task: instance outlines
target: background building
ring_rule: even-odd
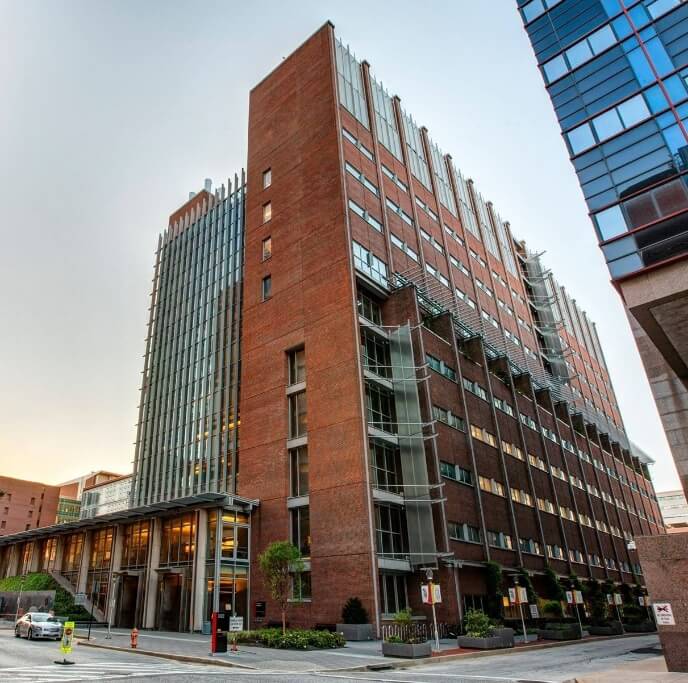
[[[340,40],[328,22],[254,88],[250,94],[247,174],[213,192],[208,185],[172,214],[158,244],[147,338],[131,498],[129,508],[0,540],[0,576],[39,565],[53,571],[63,584],[90,595],[101,614],[111,604],[116,625],[199,630],[211,611],[227,604],[251,627],[280,618],[258,570],[258,556],[273,541],[291,539],[304,556],[306,573],[294,586],[293,625],[336,623],[347,598],[360,596],[377,628],[403,606],[427,619],[419,594],[426,567],[432,567],[444,595],[438,618],[454,625],[468,606],[482,606],[487,598],[485,562],[498,562],[510,581],[521,568],[530,573],[537,588],[546,567],[562,575],[630,583],[643,582],[642,570],[629,540],[664,530],[649,472],[650,458],[628,440],[593,322],[452,160]]]
[[[518,0],[518,6],[558,119],[614,283],[625,304],[684,489],[688,491],[688,422],[686,386],[688,379],[686,323],[688,307],[688,191],[686,174],[688,159],[688,5],[677,0]]]
[[[57,512],[59,487],[40,483],[0,476],[0,537],[5,535],[49,525],[54,523]]]
[[[129,505],[132,485],[132,475],[124,475],[107,481],[87,486],[83,490],[80,509],[80,518],[85,519],[127,509]]]
[[[623,299],[685,492],[688,488],[688,174],[688,5],[680,0],[517,0],[518,7],[553,105],[614,284]],[[686,573],[688,546],[683,539],[654,538],[639,543],[651,575],[649,586],[654,600],[684,599],[677,591],[677,578]],[[679,626],[661,630],[670,670],[688,670],[688,657],[684,647],[688,623],[681,614]],[[674,567],[676,574],[665,572],[666,567]]]
[[[657,498],[667,532],[669,533],[688,532],[688,506],[685,495],[682,490],[675,490],[671,491],[657,492]]]
[[[81,514],[81,510],[82,498],[85,488],[116,479],[122,477],[123,475],[105,471],[94,471],[63,483],[59,485],[60,491],[57,519],[57,523],[72,521],[79,519]]]

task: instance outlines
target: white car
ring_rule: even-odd
[[[31,640],[39,638],[47,638],[57,640],[61,639],[63,630],[63,625],[56,617],[47,613],[35,612],[29,612],[21,617],[16,623],[15,628],[15,637],[25,637]]]

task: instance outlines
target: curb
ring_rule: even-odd
[[[391,661],[387,664],[362,665],[355,667],[332,669],[323,669],[317,670],[323,673],[346,672],[371,672],[370,666],[385,666],[385,668],[402,669],[437,663],[449,662],[464,659],[473,659],[501,655],[512,655],[525,652],[561,647],[574,646],[578,644],[630,638],[648,635],[635,633],[612,636],[598,636],[589,639],[574,641],[555,641],[546,643],[494,650],[486,650],[461,654],[453,654],[398,661]]]
[[[79,646],[83,646],[113,651],[130,653],[179,661],[183,662],[217,666],[231,668],[237,668],[249,670],[256,670],[255,668],[242,664],[235,663],[212,658],[189,655],[182,655],[171,653],[138,649],[127,649],[109,645],[99,644],[79,639],[77,641]]]

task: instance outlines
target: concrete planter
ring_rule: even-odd
[[[481,638],[482,637],[459,636],[457,640],[457,646],[464,648],[484,649],[488,650],[514,647],[514,633],[513,629],[507,628],[496,628],[492,636]]]
[[[614,621],[605,626],[589,626],[588,632],[592,635],[604,636],[619,635],[623,635],[624,630],[620,621]]]
[[[338,623],[336,626],[336,631],[344,636],[346,641],[364,641],[373,640],[373,628],[372,624],[342,624]]]
[[[383,640],[382,647],[382,654],[387,657],[410,658],[417,658],[430,657],[432,652],[430,641],[423,643],[390,643]]]
[[[555,640],[560,641],[581,639],[582,635],[578,625],[572,627],[568,627],[564,629],[547,629],[539,630],[538,633],[539,637],[548,640]]]
[[[637,624],[624,624],[624,631],[631,633],[642,633],[655,632],[656,630],[655,623],[648,621]]]
[[[527,634],[525,640],[523,635],[514,635],[514,643],[527,643],[537,641],[539,637],[538,634]]]

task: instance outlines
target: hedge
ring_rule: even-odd
[[[56,616],[62,616],[70,620],[86,620],[91,616],[83,607],[75,605],[73,597],[68,591],[61,587],[53,577],[44,573],[31,573],[25,576],[22,582],[22,576],[8,577],[0,580],[0,591],[17,592],[21,590],[25,592],[55,590],[55,597],[53,605],[53,610]]]
[[[256,643],[266,647],[282,649],[306,649],[310,648],[325,649],[341,647],[345,646],[345,640],[341,634],[327,631],[304,630],[298,629],[288,629],[284,635],[280,628],[264,629],[250,631],[244,631],[236,633],[237,643]],[[231,640],[233,634],[228,634]]]

